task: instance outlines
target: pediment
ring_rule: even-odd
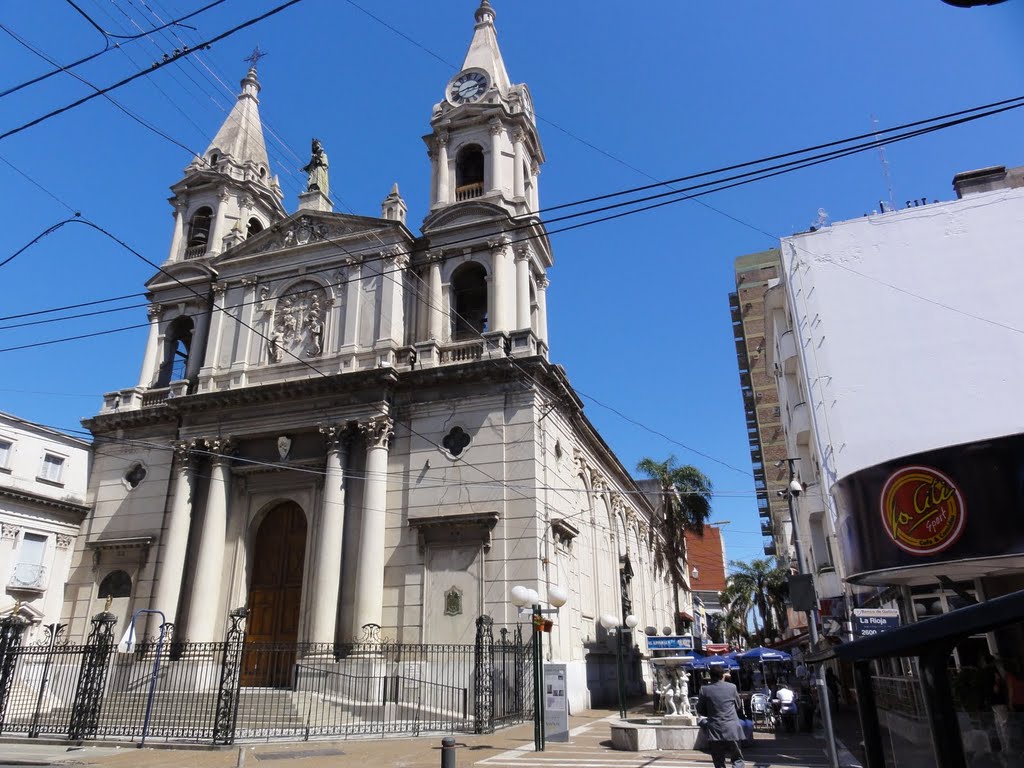
[[[509,211],[503,207],[492,203],[479,201],[462,203],[445,208],[432,214],[425,219],[422,227],[424,234],[428,234],[432,230],[448,228],[460,224],[488,223],[493,224],[512,219]]]
[[[297,212],[221,254],[213,263],[220,264],[255,255],[289,250],[365,234],[371,237],[374,233],[389,232],[385,242],[390,245],[397,239],[410,240],[399,222],[382,219],[335,213],[303,210]]]
[[[152,291],[158,287],[164,287],[181,283],[193,283],[203,281],[212,281],[216,279],[218,273],[207,263],[199,261],[192,262],[179,262],[162,265],[160,272],[153,276],[146,284],[147,289]]]

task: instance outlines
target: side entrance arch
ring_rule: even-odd
[[[250,613],[247,623],[246,646],[242,664],[242,685],[252,687],[286,687],[291,685],[291,676],[295,660],[298,635],[307,529],[306,518],[301,508],[293,502],[284,502],[270,511],[259,526],[252,549],[252,574],[247,603]]]

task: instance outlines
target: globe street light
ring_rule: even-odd
[[[603,614],[600,618],[601,625],[610,633],[615,632],[617,636],[617,681],[620,718],[624,720],[626,716],[625,695],[625,680],[623,655],[624,649],[624,634],[627,629],[631,632],[639,624],[639,620],[634,614],[627,615],[624,621],[624,626],[620,626],[619,618],[611,614]]]
[[[549,585],[547,603],[552,607],[545,609],[541,609],[539,593],[535,590],[517,584],[510,591],[510,601],[518,610],[519,616],[531,614],[532,632],[532,654],[534,674],[533,686],[534,690],[534,727],[535,751],[544,751],[545,745],[543,706],[543,689],[542,632],[546,622],[544,614],[557,614],[559,610],[568,600],[567,590],[556,585]]]

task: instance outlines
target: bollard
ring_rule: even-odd
[[[450,736],[442,739],[441,760],[441,768],[456,768],[456,742],[455,738]]]

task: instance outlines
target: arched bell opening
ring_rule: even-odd
[[[454,341],[459,341],[475,339],[487,330],[488,289],[485,268],[476,262],[469,262],[457,268],[451,277],[452,337]]]
[[[205,206],[198,209],[193,215],[190,221],[185,255],[186,259],[199,257],[204,255],[208,250],[213,213],[211,207]]]
[[[193,345],[194,325],[192,318],[181,316],[172,321],[165,336],[164,354],[155,386],[160,388],[169,386],[171,381],[185,380],[187,376],[188,364]]]
[[[483,194],[484,178],[484,155],[481,147],[474,144],[462,148],[456,158],[456,202],[463,201],[479,197]]]

